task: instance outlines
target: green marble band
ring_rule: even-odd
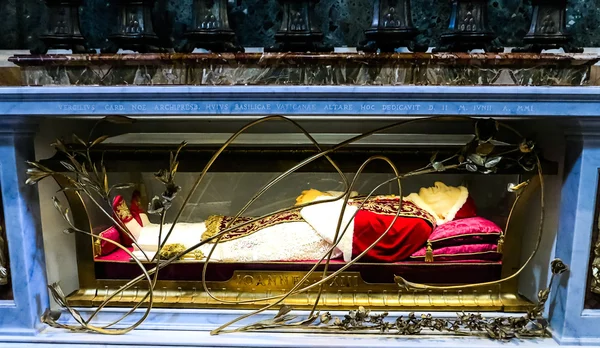
[[[517,85],[521,86],[540,85],[586,85],[589,80],[591,66],[600,59],[597,55],[579,54],[425,54],[321,54],[267,54],[148,54],[16,56],[9,59],[21,67],[23,85],[345,85]]]

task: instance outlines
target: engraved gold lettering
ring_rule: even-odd
[[[294,274],[285,275],[283,274],[270,274],[266,272],[257,272],[249,274],[237,274],[233,280],[233,285],[237,287],[252,286],[257,286],[268,288],[278,287],[279,288],[288,288],[297,285],[302,281],[302,287],[303,286],[308,286],[316,283],[322,279],[320,275],[310,277],[303,281],[302,280],[303,276]],[[359,280],[359,276],[353,275],[341,275],[335,277],[325,284],[326,287],[337,288],[344,288],[359,287],[361,283]]]
[[[245,275],[244,274],[243,281],[246,285],[250,285],[254,284],[254,277],[250,275]]]
[[[265,284],[263,280],[263,276],[261,275],[259,275],[257,279],[257,281],[256,285],[262,285],[264,286]]]

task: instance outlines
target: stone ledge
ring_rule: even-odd
[[[518,53],[363,53],[322,53],[318,54],[304,53],[193,53],[189,54],[171,53],[148,53],[144,54],[130,53],[122,54],[61,54],[39,55],[14,55],[7,60],[19,66],[45,66],[49,65],[68,66],[79,66],[92,64],[155,65],[185,63],[189,64],[202,63],[225,64],[255,64],[261,66],[269,65],[273,63],[281,64],[314,63],[329,61],[340,63],[375,63],[396,64],[400,63],[415,64],[429,64],[433,63],[449,65],[459,64],[496,65],[504,66],[561,65],[569,66],[594,64],[600,59],[600,55],[591,53],[577,54],[554,53],[544,54]]]
[[[279,53],[167,54],[153,54],[27,55],[15,55],[8,60],[20,66],[24,85],[253,85],[558,85],[568,86],[589,84],[590,67],[600,60],[600,56],[596,54],[540,54],[484,53],[478,54],[456,53],[405,53],[383,54],[345,53],[316,54]]]

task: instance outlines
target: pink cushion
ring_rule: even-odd
[[[479,260],[500,260],[503,254],[497,253],[497,244],[467,244],[469,245],[464,245],[444,247],[436,249],[433,249],[433,253],[434,261],[445,261],[468,260],[476,259]],[[426,253],[426,246],[418,251],[411,255],[410,259],[425,259]]]
[[[124,250],[120,249],[116,249],[115,251],[107,255],[99,256],[94,259],[97,261],[108,261],[125,262],[129,262],[131,258],[130,257]],[[133,252],[135,248],[131,247],[126,248],[131,252]]]
[[[501,228],[493,222],[481,217],[473,217],[451,221],[447,223],[437,226],[435,230],[430,235],[429,239],[434,249],[449,246],[454,246],[468,244],[472,244],[497,243],[499,237],[502,232]]]
[[[101,237],[114,241],[121,244],[120,232],[113,226],[99,233]],[[109,254],[119,247],[114,244],[104,240],[100,240],[100,254],[101,256]]]

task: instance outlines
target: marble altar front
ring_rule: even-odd
[[[593,87],[497,87],[399,86],[392,87],[332,86],[191,86],[173,87],[73,87],[2,88],[0,95],[0,111],[3,123],[0,184],[2,191],[13,298],[0,299],[0,342],[13,346],[43,346],[52,344],[102,346],[115,344],[161,346],[249,346],[262,347],[389,346],[498,347],[507,345],[522,346],[564,346],[597,345],[600,339],[600,309],[588,299],[592,252],[596,230],[598,171],[600,160],[598,153],[598,121],[600,106],[600,90]],[[59,280],[65,286],[76,286],[73,241],[58,228],[46,203],[56,189],[52,186],[40,191],[26,184],[26,161],[47,156],[36,144],[73,130],[90,128],[100,116],[124,115],[165,126],[166,122],[193,121],[198,127],[216,122],[236,122],[253,120],[266,115],[283,114],[299,122],[337,122],[356,127],[396,120],[438,116],[459,116],[490,117],[522,124],[535,130],[546,154],[560,164],[557,173],[547,176],[548,187],[546,206],[548,218],[544,226],[545,236],[535,263],[522,276],[527,280],[520,282],[520,291],[533,296],[546,285],[549,277],[547,266],[554,257],[559,257],[571,268],[553,286],[546,314],[553,338],[512,340],[506,343],[480,338],[455,338],[427,335],[415,337],[338,334],[309,334],[301,332],[237,333],[214,336],[208,335],[210,330],[244,313],[238,309],[153,309],[149,318],[136,330],[123,336],[107,336],[85,333],[71,333],[41,325],[39,317],[49,308],[61,311],[49,298],[46,285]],[[119,307],[106,309],[93,321],[97,325],[107,324],[129,311]],[[407,314],[400,307],[389,310],[391,319]],[[64,311],[58,321],[65,324],[74,323]],[[136,320],[142,315],[140,310],[122,325]],[[273,312],[260,314],[258,319],[271,318]],[[443,312],[431,313],[439,318],[449,316]],[[89,315],[91,308],[82,308],[81,313]],[[514,315],[509,313],[493,313],[499,316]]]

